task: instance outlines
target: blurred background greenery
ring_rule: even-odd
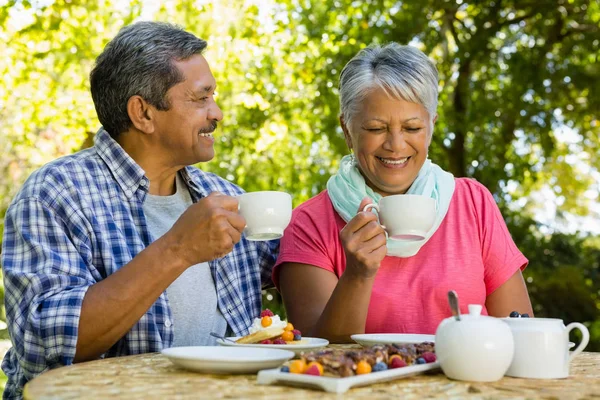
[[[15,192],[33,169],[55,158],[91,145],[98,124],[89,91],[88,75],[96,56],[123,25],[139,20],[156,20],[177,23],[208,41],[207,57],[218,83],[218,101],[226,117],[217,132],[217,157],[201,167],[214,172],[250,190],[278,189],[292,193],[295,206],[321,191],[346,149],[338,124],[338,78],[341,68],[363,46],[391,41],[418,46],[436,62],[440,73],[440,105],[430,158],[456,175],[475,177],[494,193],[516,243],[531,262],[525,273],[536,315],[583,322],[589,327],[592,337],[588,350],[600,351],[600,220],[599,215],[600,111],[600,7],[598,1],[574,0],[500,0],[488,1],[400,0],[332,1],[290,0],[156,1],[0,0],[0,70],[3,78],[0,82],[0,221]],[[284,314],[277,292],[265,292],[265,305]],[[7,338],[5,326],[0,333]]]

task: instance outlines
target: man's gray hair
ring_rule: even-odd
[[[119,32],[107,45],[97,59],[90,76],[91,93],[99,120],[105,129],[115,139],[132,125],[127,110],[127,101],[137,94],[159,110],[169,110],[170,102],[166,95],[169,89],[185,79],[174,62],[188,59],[197,54],[201,54],[207,45],[205,41],[174,25],[156,22],[139,22],[122,28]]]
[[[341,116],[348,125],[356,113],[365,97],[375,89],[380,88],[393,98],[420,104],[425,107],[431,118],[435,118],[438,100],[438,72],[432,61],[422,52],[414,47],[400,45],[396,43],[390,43],[384,46],[373,45],[363,49],[347,63],[341,73],[339,87]]]

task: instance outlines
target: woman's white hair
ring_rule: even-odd
[[[435,118],[438,100],[438,72],[432,61],[422,52],[414,47],[400,45],[392,42],[384,46],[372,45],[363,49],[347,63],[341,73],[339,86],[341,115],[346,123],[350,123],[359,108],[361,103],[368,94],[375,89],[380,88],[393,98],[420,104],[425,107],[432,119]]]

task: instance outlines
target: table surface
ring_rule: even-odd
[[[600,353],[585,352],[576,357],[571,365],[569,378],[557,380],[536,380],[505,377],[499,381],[490,383],[478,383],[449,380],[440,370],[438,373],[408,377],[389,382],[354,388],[343,394],[339,395],[314,390],[280,386],[257,385],[256,375],[211,375],[185,371],[174,366],[165,356],[157,353],[106,359],[77,364],[49,371],[35,378],[25,386],[24,399],[91,399],[95,398],[128,399],[195,399],[206,398],[253,399],[304,399],[318,396],[321,400],[334,399],[381,399],[401,396],[406,399],[436,398],[475,398],[479,399],[524,398],[562,399],[567,398],[600,398]],[[338,348],[360,348],[356,345],[331,345]]]

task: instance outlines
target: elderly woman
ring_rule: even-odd
[[[472,179],[456,178],[427,159],[436,117],[438,74],[432,62],[418,49],[393,43],[382,47],[373,46],[362,50],[344,67],[340,77],[340,121],[347,145],[353,154],[343,157],[337,174],[330,178],[325,191],[296,208],[281,243],[280,254],[273,274],[284,301],[289,317],[302,332],[337,342],[347,341],[352,333],[434,333],[441,320],[450,315],[446,292],[457,291],[464,313],[468,304],[482,304],[484,314],[501,317],[514,310],[532,315],[530,300],[521,272],[528,262],[513,242],[493,197],[485,187]],[[417,194],[434,198],[437,204],[436,222],[423,240],[410,243],[388,240],[374,212],[363,210],[364,206],[386,195]]]

